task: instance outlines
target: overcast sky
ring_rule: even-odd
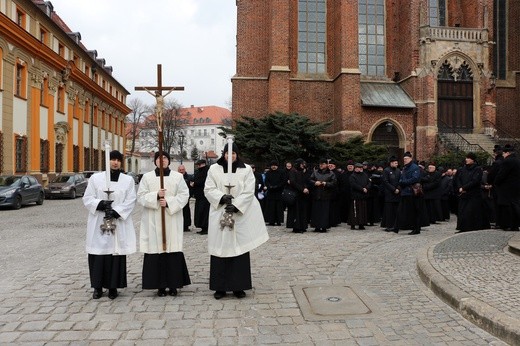
[[[155,86],[157,82],[157,64],[162,64],[162,85],[167,86],[185,86],[185,91],[173,91],[166,99],[175,99],[185,107],[214,105],[229,108],[231,97],[231,78],[236,72],[236,0],[51,0],[55,10],[73,31],[81,33],[82,43],[90,50],[97,50],[99,58],[104,58],[107,66],[113,66],[113,76],[132,94],[127,98],[127,102],[136,97],[151,105],[156,100],[144,91],[134,92],[134,86]]]

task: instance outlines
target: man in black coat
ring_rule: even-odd
[[[498,172],[494,180],[497,191],[498,200],[497,201],[500,212],[500,226],[507,231],[518,231],[520,224],[520,160],[516,155],[514,148],[508,144],[503,147],[503,153],[504,159],[501,164]]]
[[[484,205],[481,192],[482,173],[482,168],[476,163],[476,155],[470,151],[466,156],[465,161],[465,165],[459,169],[455,178],[455,184],[459,198],[459,203],[457,217],[457,225],[456,229],[460,232],[479,230],[490,228],[489,221],[484,210]]]
[[[184,222],[183,224],[184,232],[189,232],[189,226],[190,228],[192,222],[191,219],[191,213],[189,200],[188,198],[188,203],[183,208],[183,216]],[[182,164],[178,166],[178,172],[182,174],[187,185],[190,191],[190,198],[192,194],[192,192],[190,186],[190,182],[192,181],[193,177],[189,174],[186,171],[186,167]]]
[[[442,173],[438,171],[434,162],[430,162],[427,167],[426,174],[422,177],[421,182],[423,187],[425,204],[428,214],[430,224],[434,224],[438,221],[443,220],[442,209],[441,205],[442,189],[441,185]]]
[[[385,227],[385,232],[393,232],[397,233],[396,225],[397,211],[400,199],[399,180],[401,175],[401,171],[398,167],[398,162],[397,157],[393,156],[389,158],[389,166],[384,169],[382,177],[382,184],[384,196],[384,207],[381,225],[381,227]]]
[[[368,175],[363,170],[363,165],[356,162],[354,173],[350,175],[349,179],[351,191],[351,195],[352,203],[350,207],[348,223],[351,227],[351,229],[355,229],[355,226],[358,225],[360,230],[365,230],[364,224],[365,226],[368,222],[368,210],[367,201],[369,198],[369,193],[371,185]]]
[[[495,222],[494,228],[501,229],[501,220],[504,210],[500,209],[498,203],[498,196],[497,189],[494,182],[497,175],[500,169],[501,164],[504,159],[502,148],[500,145],[495,145],[493,150],[494,156],[494,160],[489,171],[487,178],[487,184],[491,185],[490,189],[491,195],[493,199],[494,223]]]
[[[270,164],[270,170],[266,172],[265,185],[267,193],[266,202],[266,220],[270,226],[279,225],[283,224],[284,214],[284,206],[282,200],[282,192],[287,183],[287,177],[286,172],[279,169],[279,165],[277,161],[272,161]]]
[[[204,194],[204,188],[209,168],[206,164],[206,160],[201,159],[195,162],[197,169],[194,175],[193,180],[190,185],[193,189],[193,195],[196,200],[195,206],[194,217],[194,221],[195,227],[201,228],[201,231],[196,233],[203,235],[208,233],[208,227],[210,204]]]
[[[308,224],[308,214],[307,216],[309,194],[308,183],[305,173],[305,163],[303,159],[299,158],[294,162],[293,168],[289,171],[288,184],[288,188],[294,191],[296,194],[295,204],[291,206],[288,206],[287,219],[287,227],[292,228],[294,233],[303,233],[306,231]]]

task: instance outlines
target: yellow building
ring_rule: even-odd
[[[80,33],[72,31],[54,11],[51,1],[31,0],[0,0],[0,174],[32,174],[44,182],[61,172],[75,172],[104,169],[104,140],[110,140],[113,148],[124,153],[124,118],[131,111],[125,104],[128,92],[112,75],[112,66],[105,66],[105,59],[98,58],[96,50],[88,50],[82,45]]]

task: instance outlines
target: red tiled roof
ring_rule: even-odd
[[[181,108],[181,114],[185,115],[189,121],[189,125],[222,125],[224,120],[231,120],[231,111],[225,108],[216,106],[193,106],[188,108]]]

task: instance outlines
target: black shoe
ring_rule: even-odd
[[[166,289],[164,288],[160,288],[159,290],[158,288],[157,294],[159,297],[163,297],[166,296]]]
[[[350,229],[353,230],[355,230],[355,225],[351,225]]]
[[[420,230],[412,230],[414,231],[407,233],[410,235],[415,235],[420,234]]]
[[[214,298],[218,300],[226,296],[226,292],[222,291],[216,291],[214,294]]]
[[[391,231],[397,234],[399,231],[399,229],[395,228]]]
[[[177,296],[178,292],[176,288],[170,288],[169,291],[169,295],[172,296]]]
[[[246,293],[242,290],[240,291],[233,291],[234,296],[240,299],[245,297],[246,295]]]
[[[206,230],[202,230],[196,233],[202,235],[207,235],[208,233],[208,231]]]
[[[269,223],[268,226],[275,226],[275,224],[273,223]]]
[[[365,227],[362,225],[360,225],[359,228],[359,230],[365,230]]]
[[[93,292],[93,299],[98,299],[102,297],[103,293],[102,289],[100,288],[95,288]]]
[[[293,229],[293,231],[291,232],[296,233],[304,233],[304,231],[299,229]]]
[[[115,299],[118,295],[118,293],[117,289],[109,289],[108,297],[111,299]]]

